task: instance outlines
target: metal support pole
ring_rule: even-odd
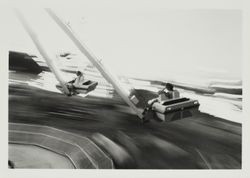
[[[94,56],[86,46],[74,32],[50,9],[45,9],[47,12],[51,17],[61,28],[68,36],[74,43],[78,48],[90,61],[99,71],[107,81],[111,83],[114,88],[124,101],[135,111],[137,115],[141,118],[143,117],[142,113],[134,104],[129,98],[129,97],[126,93],[126,91],[122,87],[118,79],[109,72],[102,63],[100,63],[96,56]]]
[[[33,28],[32,30],[31,24],[30,26],[27,20],[26,20],[24,16],[18,9],[14,9],[16,15],[27,32],[31,38],[36,47],[41,55],[45,60],[47,64],[52,71],[55,75],[55,76],[61,85],[65,94],[69,94],[70,93],[66,85],[66,83],[62,77],[59,69],[57,68],[52,59],[46,51],[44,46],[39,39],[38,35],[35,32]]]

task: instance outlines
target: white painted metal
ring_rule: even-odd
[[[52,18],[61,28],[68,36],[74,43],[78,48],[92,63],[100,72],[105,79],[112,84],[112,85],[117,92],[126,103],[135,111],[137,115],[141,118],[143,117],[142,113],[134,104],[129,98],[128,93],[122,86],[117,78],[110,73],[105,67],[97,58],[97,57],[93,55],[83,42],[80,40],[79,36],[77,36],[75,32],[73,32],[71,28],[70,28],[50,9],[46,9],[47,12]]]
[[[57,80],[58,80],[62,87],[65,94],[69,94],[70,93],[66,85],[67,82],[65,82],[60,71],[57,67],[52,59],[46,51],[44,46],[39,39],[38,35],[36,34],[34,30],[25,18],[23,14],[22,14],[20,10],[16,9],[14,9],[15,12],[18,18],[25,29],[28,33],[36,47],[42,56],[45,60],[47,64],[51,70],[54,74]]]

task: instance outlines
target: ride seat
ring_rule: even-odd
[[[175,99],[180,97],[180,95],[179,91],[175,90],[171,92],[169,92],[170,96],[170,99]]]

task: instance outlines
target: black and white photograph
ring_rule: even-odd
[[[163,4],[153,6],[142,4],[124,5],[97,6],[93,3],[84,3],[71,7],[61,5],[50,7],[17,6],[9,8],[8,19],[9,31],[7,69],[8,106],[6,124],[8,134],[6,167],[9,171],[20,170],[60,170],[81,169],[81,171],[92,169],[145,170],[225,170],[243,170],[243,149],[244,105],[243,89],[244,57],[244,10],[237,8],[169,8]]]

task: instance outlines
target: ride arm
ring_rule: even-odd
[[[14,9],[14,11],[17,17],[20,21],[24,28],[27,32],[38,50],[41,55],[45,60],[47,64],[51,70],[54,74],[56,78],[59,82],[62,87],[63,90],[65,94],[70,94],[70,93],[66,85],[68,83],[64,81],[60,73],[60,70],[57,68],[52,59],[46,51],[44,46],[39,39],[37,34],[36,34],[34,30],[25,18],[23,14],[18,9]]]
[[[106,80],[111,83],[114,88],[121,97],[135,112],[138,116],[138,117],[142,119],[143,117],[142,111],[140,111],[130,99],[129,96],[120,83],[118,79],[109,72],[102,63],[98,60],[96,56],[94,56],[86,46],[80,39],[72,30],[72,29],[67,26],[51,9],[45,9],[47,12],[51,17],[61,28],[68,36],[74,43],[78,48],[90,61],[99,71]]]

